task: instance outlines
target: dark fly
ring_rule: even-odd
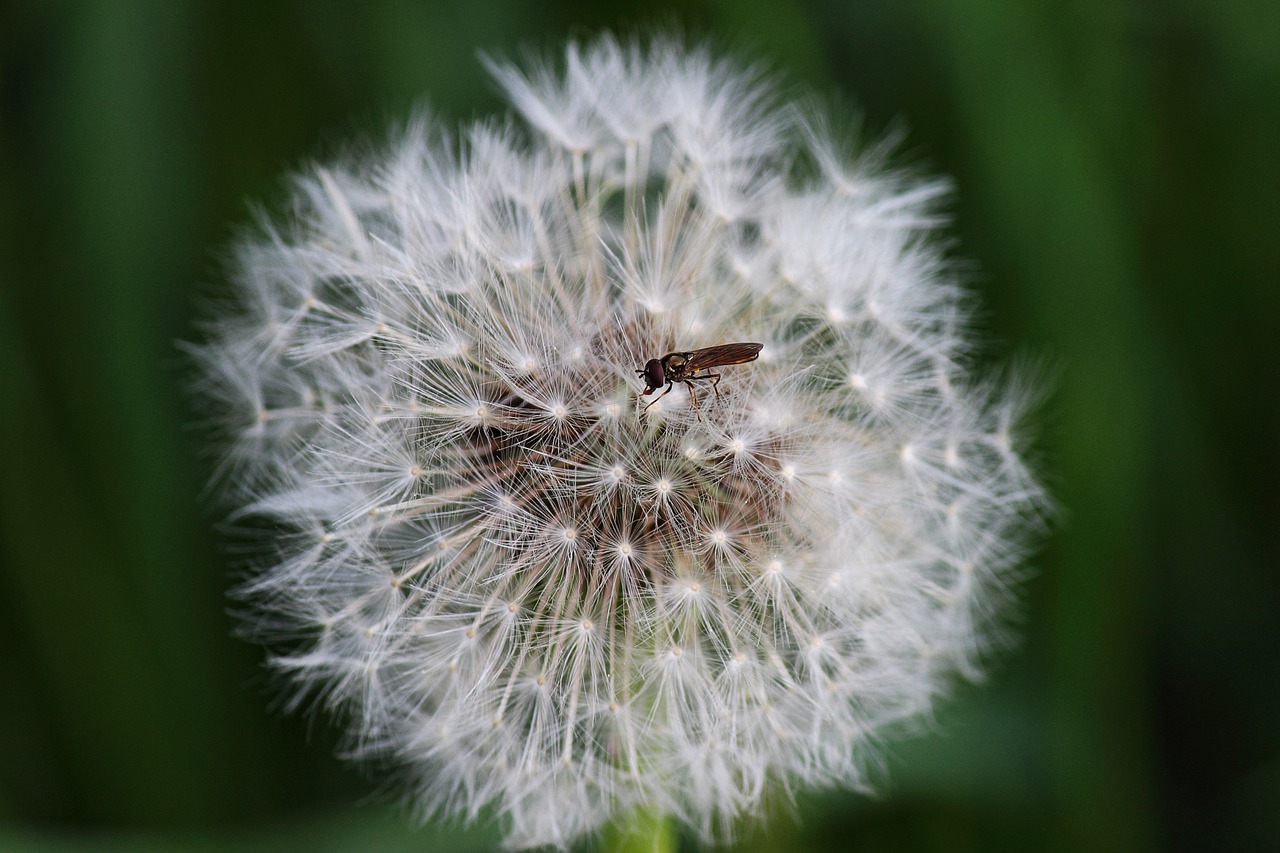
[[[722,374],[709,371],[715,368],[746,363],[756,360],[763,348],[763,343],[743,343],[723,344],[685,352],[671,352],[661,357],[648,360],[642,370],[636,372],[648,385],[641,396],[648,396],[665,384],[665,389],[644,407],[645,411],[670,391],[676,382],[685,383],[688,387],[689,397],[696,416],[700,417],[695,383],[709,380],[711,389],[718,398],[717,386]]]

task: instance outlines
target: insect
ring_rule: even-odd
[[[661,357],[648,360],[643,369],[636,372],[648,385],[641,396],[648,396],[665,384],[666,388],[643,408],[644,412],[671,390],[675,382],[687,383],[690,400],[696,416],[701,420],[693,382],[710,381],[713,393],[718,397],[717,385],[721,377],[720,373],[708,372],[713,368],[741,364],[757,360],[764,344],[743,342],[723,344],[685,352],[671,352]]]

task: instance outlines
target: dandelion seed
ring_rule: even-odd
[[[769,787],[867,786],[872,742],[927,711],[955,674],[977,675],[1044,494],[1017,451],[1028,383],[1015,380],[1003,392],[969,371],[967,300],[933,238],[942,184],[882,172],[883,149],[848,162],[824,119],[778,107],[768,83],[705,50],[658,38],[646,46],[604,38],[568,48],[563,67],[491,65],[518,118],[464,128],[456,137],[417,119],[380,155],[314,169],[296,179],[290,220],[239,246],[234,267],[242,309],[209,322],[207,342],[192,348],[228,442],[221,474],[237,519],[275,537],[238,593],[251,610],[244,627],[263,642],[300,699],[318,695],[350,725],[350,756],[402,769],[422,814],[502,816],[509,846],[566,845],[639,807],[675,817],[707,840],[723,840],[758,811]],[[738,341],[765,342],[758,363],[726,372],[695,409],[679,388],[640,414],[645,359]]]

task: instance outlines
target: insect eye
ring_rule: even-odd
[[[644,369],[641,374],[651,388],[657,388],[665,384],[665,371],[660,360],[656,359],[650,359],[646,364]]]

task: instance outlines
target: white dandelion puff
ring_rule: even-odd
[[[518,116],[449,135],[422,119],[410,123],[379,157],[312,169],[296,180],[291,219],[266,225],[235,254],[236,305],[209,322],[207,342],[192,347],[227,445],[219,471],[240,521],[272,538],[240,590],[248,631],[271,647],[271,660],[303,697],[317,697],[349,726],[349,755],[399,768],[423,814],[503,816],[510,846],[564,845],[638,809],[674,816],[708,839],[725,839],[775,786],[866,786],[874,743],[928,710],[957,674],[978,675],[1045,496],[1019,452],[1018,419],[1031,394],[1023,379],[998,386],[970,373],[967,298],[933,236],[943,184],[883,170],[884,149],[851,159],[825,119],[782,108],[759,75],[668,39],[645,44],[604,39],[571,46],[562,66],[489,64]],[[739,341],[764,344],[758,361],[722,367],[718,386],[676,387],[646,410],[641,369],[649,358]]]

